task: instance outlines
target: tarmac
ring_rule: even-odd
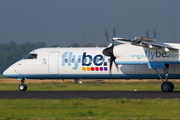
[[[119,98],[138,99],[180,99],[180,91],[175,91],[170,93],[166,93],[159,91],[30,91],[26,90],[28,91],[0,91],[0,99],[62,99],[77,98],[81,98],[100,99],[112,99]],[[116,82],[137,83],[145,83],[160,82],[162,81],[149,80],[145,80],[141,81],[137,80],[125,80],[127,81],[121,80],[95,80],[94,79],[94,83],[109,82]],[[64,81],[60,80],[27,80],[26,83],[61,83]],[[21,82],[16,79],[0,79],[0,83],[15,83],[19,84]],[[175,80],[177,81],[172,81],[179,83],[180,81],[180,80]],[[87,82],[92,82],[93,80],[87,80],[89,81],[84,81]],[[74,81],[72,80],[67,80],[72,82]]]
[[[170,93],[166,93],[159,91],[0,91],[0,99],[65,99],[76,98],[80,98],[99,99],[114,99],[119,98],[136,99],[180,99],[180,91],[175,91]]]

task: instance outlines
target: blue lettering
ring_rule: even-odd
[[[148,56],[150,59],[150,50],[148,50]]]
[[[86,52],[83,53],[82,62],[82,66],[90,66],[91,65],[92,57],[91,55],[86,55]],[[88,56],[89,60],[89,63],[85,63],[85,60]]]
[[[145,55],[147,58],[148,51],[149,50],[145,50]]]
[[[151,57],[152,55],[151,60],[154,59],[155,53],[156,52],[151,52]]]
[[[79,65],[78,59],[82,58],[81,57],[81,55],[79,55],[79,56],[76,61],[76,56],[74,55],[73,54],[74,64],[73,70],[76,70],[78,67],[78,63]]]
[[[90,66],[92,63],[93,61],[94,65],[98,66],[102,66],[100,65],[104,64],[104,66],[107,66],[107,62],[105,62],[103,56],[100,54],[96,55],[94,58],[90,55],[87,55],[85,51],[83,54],[83,55],[84,56],[80,55],[78,57],[75,55],[73,55],[73,52],[65,52],[61,55],[62,59],[62,66],[65,66],[65,58],[66,60],[68,56],[68,66],[71,66],[71,63],[74,63],[73,71],[74,69],[75,71],[78,67],[81,59],[82,57],[82,66]],[[71,60],[73,57],[73,62]]]
[[[61,55],[62,59],[62,66],[65,66],[65,59],[67,56],[68,52],[64,52],[62,56]]]
[[[102,55],[97,55],[95,56],[93,61],[96,66],[101,66],[103,63],[101,62],[98,63],[98,61],[102,61],[103,60],[103,56]],[[97,60],[99,60],[97,61]],[[99,58],[98,58],[99,57]]]
[[[68,58],[68,66],[71,66],[71,64],[72,52],[70,52]]]

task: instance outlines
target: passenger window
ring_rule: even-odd
[[[84,60],[84,63],[88,62],[87,61],[86,57]]]
[[[71,62],[74,63],[74,58],[73,59],[72,57]]]
[[[102,61],[104,64],[105,59],[103,57]]]
[[[28,54],[28,55],[23,58],[25,59],[37,59],[37,54]]]
[[[79,58],[78,60],[79,64],[81,62],[81,58]]]
[[[65,63],[69,62],[68,61],[67,57],[65,60]]]
[[[110,62],[110,57],[108,60],[109,64]]]
[[[98,57],[96,60],[96,63],[100,62],[99,61]]]

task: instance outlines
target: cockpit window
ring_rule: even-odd
[[[24,59],[37,59],[37,54],[29,54],[25,56]]]

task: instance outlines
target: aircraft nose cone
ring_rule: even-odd
[[[5,76],[6,78],[8,71],[7,73],[7,69],[3,72],[3,76]]]
[[[14,74],[13,71],[13,66],[10,66],[10,67],[6,69],[3,73],[3,76],[8,77],[12,76]]]
[[[10,74],[8,69],[7,69],[3,72],[3,76],[8,77],[8,74]]]

